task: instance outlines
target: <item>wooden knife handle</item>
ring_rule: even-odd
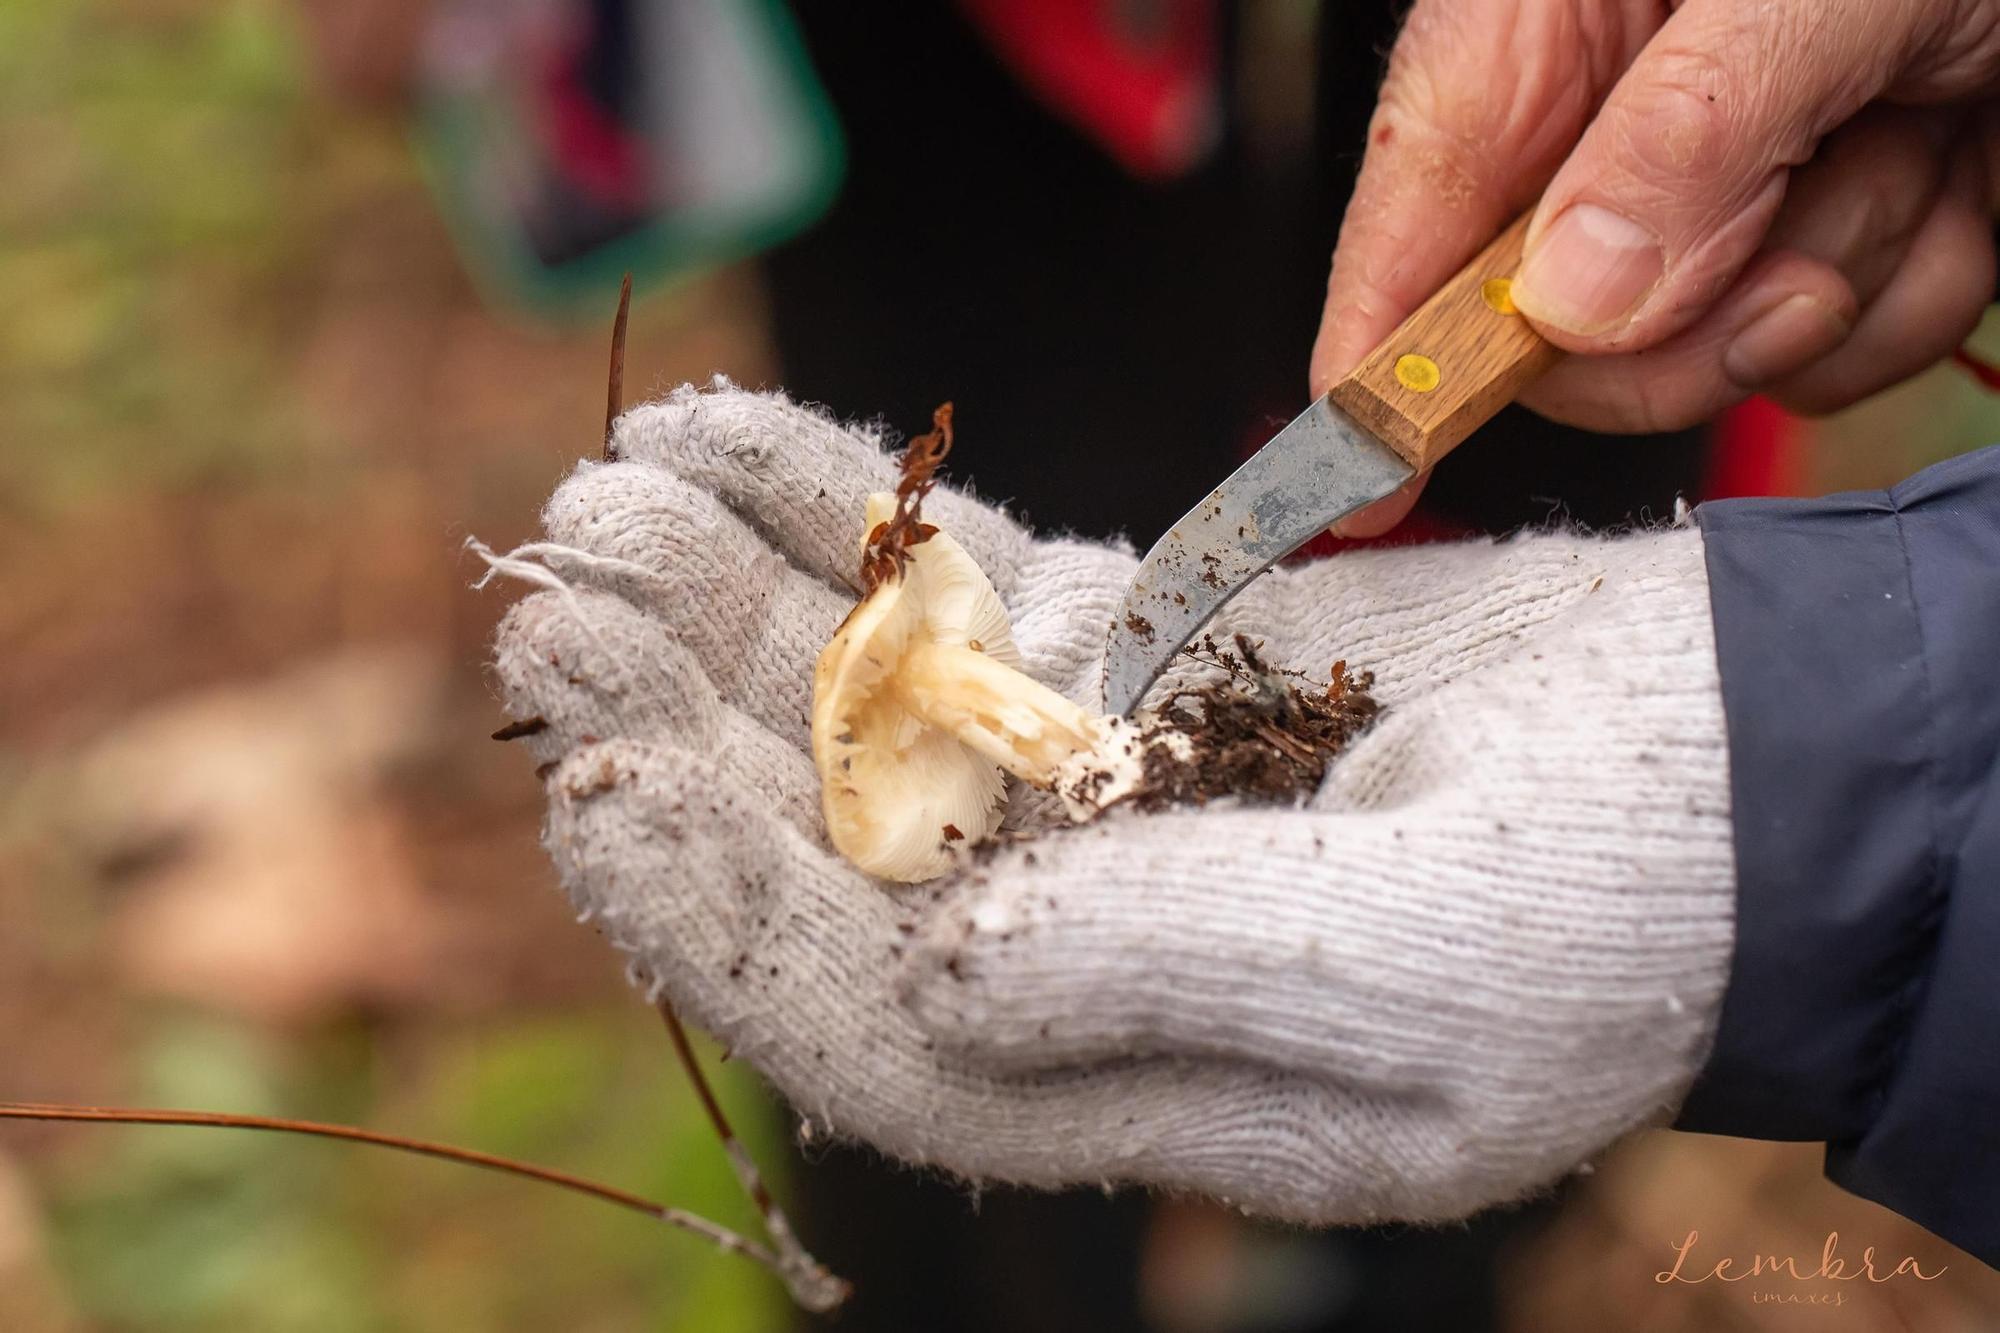
[[[1519,265],[1532,210],[1515,221],[1329,392],[1330,400],[1380,437],[1420,471],[1427,470],[1558,360],[1560,351],[1540,337],[1511,305],[1511,280]]]

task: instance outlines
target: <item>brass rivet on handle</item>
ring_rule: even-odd
[[[1482,286],[1482,296],[1486,304],[1494,311],[1503,315],[1513,315],[1518,313],[1511,296],[1511,277],[1497,277],[1487,280]]]
[[[1412,353],[1401,356],[1394,365],[1394,373],[1397,379],[1404,387],[1419,393],[1427,393],[1437,388],[1441,378],[1441,373],[1436,363],[1430,357]]]

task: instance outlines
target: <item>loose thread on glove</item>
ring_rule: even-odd
[[[698,1215],[658,1203],[615,1187],[555,1169],[456,1146],[338,1124],[273,1117],[173,1109],[78,1106],[21,1102],[0,1102],[0,1119],[95,1122],[249,1129],[356,1142],[504,1173],[584,1194],[640,1213],[703,1237],[725,1251],[742,1255],[792,1283],[786,1262],[770,1249]]]
[[[463,546],[487,564],[487,571],[470,586],[475,590],[484,590],[496,575],[508,577],[553,591],[559,595],[588,639],[609,658],[612,652],[596,631],[571,585],[545,563],[552,555],[573,560],[586,567],[652,580],[651,572],[631,562],[601,556],[555,543],[540,542],[521,545],[503,554],[494,552],[485,542],[468,536]]]
[[[614,574],[647,582],[657,582],[659,577],[643,565],[616,557],[600,555],[585,549],[547,541],[525,543],[497,556],[479,542],[468,539],[468,547],[485,559],[491,568],[473,587],[482,588],[495,573],[527,578],[547,586],[569,587],[547,564],[552,559],[573,563],[588,570]],[[517,568],[505,567],[509,561],[541,572],[537,575],[527,575]]]

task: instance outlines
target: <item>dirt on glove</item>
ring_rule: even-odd
[[[1326,685],[1312,686],[1303,673],[1269,667],[1247,636],[1237,634],[1232,652],[1205,636],[1185,654],[1222,670],[1222,678],[1173,692],[1157,708],[1157,720],[1147,727],[1149,742],[1139,785],[1126,800],[1146,811],[1232,796],[1260,802],[1283,803],[1304,799],[1317,790],[1329,764],[1381,711],[1371,694],[1372,672],[1349,673],[1344,661],[1334,662]],[[1169,734],[1183,737],[1186,745],[1161,743]]]
[[[1381,711],[1371,694],[1372,672],[1349,673],[1344,660],[1334,662],[1326,685],[1314,686],[1303,672],[1268,666],[1249,637],[1239,633],[1227,649],[1206,635],[1182,654],[1221,670],[1221,678],[1171,693],[1144,724],[1146,750],[1138,786],[1117,801],[1148,812],[1230,796],[1262,803],[1291,803],[1316,792],[1330,763]],[[932,432],[911,438],[902,454],[895,515],[867,535],[860,572],[868,589],[901,574],[910,547],[928,539],[938,529],[921,519],[922,500],[935,487],[938,471],[953,444],[952,405],[946,402],[934,411]],[[1134,633],[1150,641],[1154,626],[1134,612],[1125,621]],[[1203,577],[1220,585],[1211,568]]]

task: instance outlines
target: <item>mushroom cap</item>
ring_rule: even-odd
[[[850,613],[821,654],[815,667],[812,739],[829,836],[838,850],[861,869],[882,878],[906,882],[932,878],[952,867],[951,842],[983,840],[999,825],[1005,793],[1003,769],[909,710],[894,686],[895,673],[911,643],[927,642],[979,651],[1011,667],[1020,660],[1005,609],[979,565],[950,536],[937,532],[908,549],[901,576],[883,581]],[[895,512],[894,495],[871,495],[863,531],[870,534]]]

